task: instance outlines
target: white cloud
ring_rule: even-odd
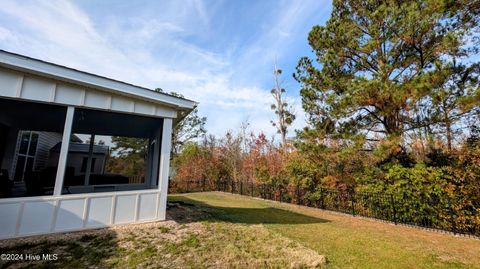
[[[254,131],[264,130],[268,135],[276,132],[269,122],[274,116],[270,109],[271,97],[268,90],[249,83],[247,78],[242,80],[247,83],[234,84],[232,77],[238,74],[238,70],[246,66],[251,69],[259,63],[263,64],[273,59],[274,53],[282,50],[282,42],[286,42],[306,7],[298,1],[270,31],[239,56],[239,60],[231,61],[232,52],[226,49],[225,54],[218,54],[187,42],[185,38],[195,34],[188,30],[188,25],[193,23],[190,18],[194,17],[195,21],[199,20],[205,29],[210,25],[209,10],[199,1],[191,1],[170,8],[169,14],[181,14],[182,18],[173,18],[161,19],[149,17],[118,18],[112,17],[105,19],[106,24],[100,26],[94,24],[88,14],[72,3],[66,0],[34,2],[2,1],[1,13],[9,18],[0,19],[0,34],[1,48],[41,59],[151,88],[160,87],[167,91],[177,91],[189,98],[200,102],[200,111],[209,118],[207,129],[217,135],[222,134],[228,129],[235,129],[242,121],[249,120]],[[265,50],[264,45],[272,42],[272,50]],[[301,113],[297,101],[296,106],[297,114]]]
[[[2,27],[0,27],[0,41],[5,42],[9,42],[7,41],[13,38],[13,34],[7,29]]]

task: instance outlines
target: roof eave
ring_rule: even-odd
[[[142,99],[150,102],[157,103],[185,111],[190,111],[194,109],[197,103],[191,100],[181,98],[158,92],[142,87],[108,78],[51,63],[6,51],[0,50],[0,65],[19,71],[47,77],[75,84],[107,91]]]

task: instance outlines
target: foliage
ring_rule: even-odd
[[[120,174],[128,177],[137,179],[145,177],[145,159],[147,155],[148,140],[140,138],[127,137],[111,136],[113,146],[111,149],[106,165],[106,172],[109,173]]]
[[[261,133],[248,133],[245,125],[237,132],[229,131],[225,136],[198,143],[203,153],[197,157],[203,160],[191,161],[187,158],[190,150],[180,151],[177,166],[199,169],[208,186],[223,186],[222,190],[243,191],[243,186],[250,186],[250,192],[261,197],[315,206],[319,201],[335,205],[352,203],[348,198],[355,192],[366,192],[383,197],[390,197],[385,201],[358,200],[358,206],[366,210],[374,208],[381,218],[391,218],[392,212],[391,199],[406,206],[397,212],[399,218],[416,223],[428,223],[440,227],[452,225],[452,216],[457,227],[465,229],[480,221],[480,131],[476,126],[480,125],[480,64],[477,59],[480,41],[480,1],[461,0],[457,1],[441,0],[405,1],[335,0],[331,17],[324,26],[314,26],[307,37],[316,58],[303,57],[299,62],[294,77],[301,85],[300,94],[308,125],[303,130],[297,130],[293,148],[282,149],[290,115],[286,113],[283,118],[281,108],[288,107],[282,96],[285,92],[279,80],[281,71],[275,68],[276,85],[272,92],[276,102],[272,107],[280,122],[274,123],[282,137],[281,146]],[[194,179],[185,174],[175,179],[177,183]],[[282,127],[282,120],[287,124]]]
[[[172,135],[172,150],[174,154],[177,154],[179,150],[182,145],[195,139],[203,137],[206,133],[205,125],[208,118],[199,116],[198,111],[198,107],[195,107],[192,111],[187,114],[184,112],[179,112],[179,118],[181,119],[177,124],[173,126]],[[174,92],[171,92],[168,94],[176,97],[183,98],[185,97],[182,94]],[[156,88],[155,91],[161,93],[165,92],[160,88]]]
[[[476,27],[468,28],[466,21],[461,21],[456,12],[464,6],[450,5],[450,1],[429,0],[425,1],[355,1],[335,1],[331,17],[324,26],[314,26],[309,34],[308,40],[316,55],[318,66],[311,58],[304,57],[299,62],[295,77],[302,85],[301,92],[303,107],[307,114],[311,130],[326,132],[341,138],[351,138],[356,136],[398,138],[406,132],[429,125],[431,119],[417,116],[419,108],[427,104],[423,100],[431,95],[435,87],[442,87],[448,80],[448,76],[442,76],[442,66],[451,63],[452,59],[466,57],[472,51],[463,46],[465,38]],[[468,18],[468,25],[473,25],[473,21]]]
[[[120,156],[136,155],[145,156],[147,153],[148,139],[130,137],[126,137],[112,136],[111,140],[113,145],[112,150],[114,152]]]

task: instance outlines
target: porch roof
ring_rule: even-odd
[[[19,71],[63,81],[74,84],[95,88],[100,90],[129,96],[176,109],[187,112],[195,108],[196,102],[164,93],[156,92],[150,89],[109,78],[86,72],[60,65],[29,57],[6,51],[0,49],[0,66]]]

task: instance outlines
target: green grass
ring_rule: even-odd
[[[235,195],[216,193],[193,193],[169,196],[169,221],[143,224],[118,226],[113,228],[16,240],[0,241],[0,253],[29,253],[33,254],[50,253],[58,254],[58,261],[30,261],[12,262],[0,261],[0,268],[200,268],[402,268],[480,268],[480,240],[464,238],[406,227],[291,205],[259,200]],[[324,264],[325,256],[328,262]]]
[[[326,268],[476,268],[480,268],[480,240],[456,237],[449,235],[407,227],[393,225],[376,221],[335,214],[318,210],[242,197],[234,195],[214,193],[194,193],[190,194],[171,196],[171,200],[180,200],[196,204],[197,206],[216,211],[213,215],[217,221],[250,224],[262,224],[270,231],[297,242],[308,248],[326,256],[329,262]]]

